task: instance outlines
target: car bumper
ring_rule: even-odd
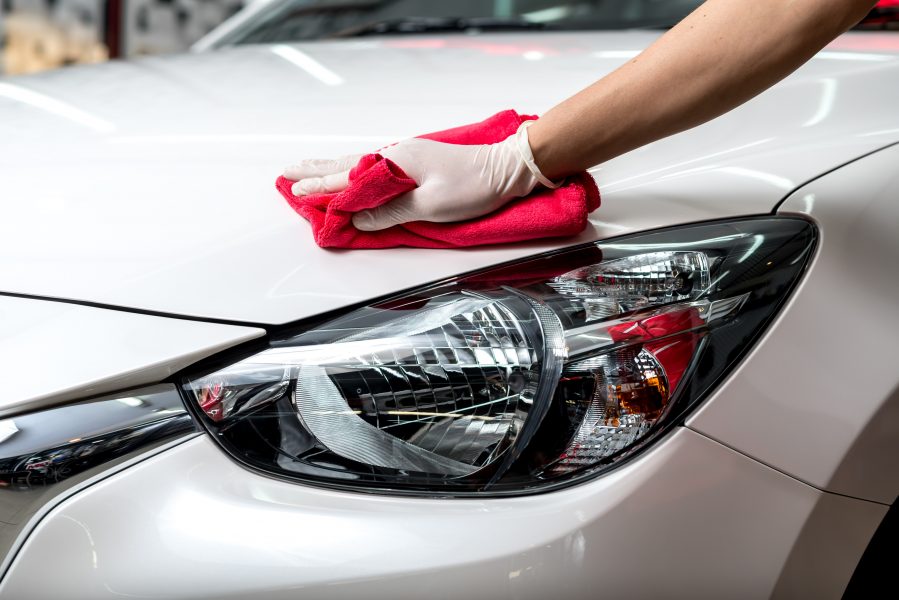
[[[827,596],[839,595],[887,507],[821,492],[683,426],[643,456],[594,481],[557,492],[510,499],[418,499],[346,493],[283,482],[251,473],[231,461],[206,437],[193,438],[89,488],[63,502],[40,523],[19,552],[0,588],[3,597],[36,598],[178,597],[183,598],[377,598],[466,597],[479,598],[618,597],[765,597],[787,593],[809,573],[805,554],[824,543],[832,547],[825,570],[803,583],[805,593],[817,587]]]

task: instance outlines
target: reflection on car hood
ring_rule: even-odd
[[[272,185],[282,166],[298,159],[369,151],[398,138],[478,120],[506,107],[537,114],[621,64],[651,42],[657,34],[642,32],[423,36],[251,47],[82,68],[0,81],[0,186],[0,291],[59,297],[195,316],[262,323],[282,323],[453,274],[548,249],[639,229],[725,216],[769,212],[792,188],[839,164],[899,139],[899,35],[860,33],[846,35],[789,79],[721,119],[625,155],[595,170],[604,203],[580,238],[467,250],[324,251],[313,244],[308,225],[289,208]]]

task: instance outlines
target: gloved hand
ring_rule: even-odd
[[[540,183],[552,187],[557,187],[540,174],[527,141],[527,127],[523,125],[516,134],[499,143],[487,145],[457,145],[416,138],[408,139],[383,149],[378,153],[394,162],[418,184],[417,188],[381,206],[353,215],[353,224],[358,230],[373,231],[412,221],[451,222],[475,218],[496,210],[512,199],[527,195]],[[361,156],[348,156],[334,160],[307,160],[285,169],[284,176],[293,181],[292,192],[296,195],[339,192],[347,187],[349,173]]]

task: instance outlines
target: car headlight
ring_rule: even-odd
[[[744,219],[660,230],[555,252],[454,279],[343,312],[329,321],[301,326],[271,338],[267,349],[216,371],[185,377],[182,389],[200,420],[227,452],[246,465],[279,476],[352,489],[460,495],[518,493],[545,489],[599,474],[642,448],[683,417],[740,358],[779,308],[801,274],[815,244],[816,230],[804,219],[768,217]]]

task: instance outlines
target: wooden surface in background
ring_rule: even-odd
[[[55,68],[69,64],[102,62],[108,58],[107,47],[99,41],[95,33],[84,27],[62,27],[52,23],[45,17],[35,15],[23,14],[4,17],[4,25],[6,44],[2,55],[3,73],[8,75],[30,73]]]
[[[0,75],[31,73],[71,64],[100,62],[111,58],[187,51],[190,45],[239,9],[245,0],[55,0],[11,0],[3,6],[11,7],[11,14],[0,7],[0,39],[5,39],[5,45],[0,50]],[[113,22],[106,23],[107,17],[113,17]]]

